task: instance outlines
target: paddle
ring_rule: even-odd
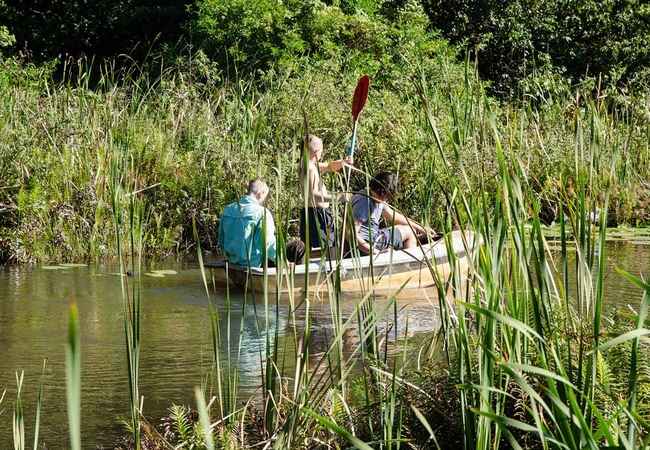
[[[364,74],[359,81],[355,89],[352,105],[353,131],[349,151],[349,156],[353,158],[354,153],[359,116],[365,105],[368,96],[370,80],[368,76]],[[346,179],[346,192],[348,192],[351,172],[351,168],[348,168]]]
[[[349,156],[353,157],[354,153],[359,116],[365,105],[368,96],[370,80],[368,76],[364,74],[359,81],[355,89],[352,105],[353,131],[349,151]],[[347,212],[347,207],[344,212],[342,236],[341,237],[341,247],[342,249],[345,239],[345,228]],[[350,179],[351,173],[351,167],[348,167],[346,178],[346,195],[349,188]]]
[[[368,96],[370,80],[368,76],[364,75],[359,81],[356,87],[354,94],[352,106],[353,128],[352,138],[350,143],[349,156],[353,157],[354,152],[358,122],[359,116],[365,105]]]

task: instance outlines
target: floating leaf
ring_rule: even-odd
[[[67,267],[62,266],[58,265],[60,266],[41,266],[41,269],[48,270],[55,270],[64,269]]]
[[[152,277],[164,277],[165,275],[161,273],[156,272],[154,273],[145,273],[144,275]]]
[[[177,271],[173,270],[154,270],[150,272],[153,273],[164,275],[173,275],[177,274]]]
[[[87,264],[73,263],[62,263],[64,264],[60,264],[60,266],[67,267],[87,267]]]

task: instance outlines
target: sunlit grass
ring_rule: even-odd
[[[57,261],[116,256],[109,189],[111,149],[120,148],[131,156],[138,173],[130,173],[136,191],[146,198],[151,211],[145,218],[143,246],[148,253],[169,254],[194,245],[188,215],[195,217],[204,249],[214,245],[214,234],[220,210],[239,195],[240,186],[255,175],[282,182],[280,202],[286,213],[295,218],[302,203],[297,181],[297,165],[303,114],[307,115],[311,131],[324,137],[326,158],[345,156],[351,128],[349,106],[357,75],[350,73],[321,73],[303,60],[299,71],[278,73],[271,71],[258,79],[219,80],[219,74],[210,74],[200,53],[173,66],[161,66],[159,73],[143,71],[136,63],[118,70],[109,62],[78,61],[73,77],[65,67],[58,82],[44,70],[37,83],[20,78],[0,91],[1,120],[0,159],[8,169],[0,175],[2,211],[11,234],[3,234],[3,258],[15,261]],[[558,222],[559,176],[575,191],[579,164],[574,155],[589,159],[589,171],[609,170],[610,154],[596,151],[602,140],[623,147],[613,181],[614,200],[610,203],[610,221],[621,224],[650,224],[644,192],[650,166],[646,145],[649,128],[642,97],[621,100],[601,94],[593,105],[593,124],[600,128],[590,143],[574,153],[574,146],[582,141],[591,124],[585,110],[589,93],[568,91],[562,86],[541,87],[521,101],[504,105],[483,97],[473,65],[457,66],[439,56],[445,83],[429,83],[423,74],[397,82],[402,89],[372,84],[368,102],[362,118],[355,157],[359,171],[352,174],[352,186],[361,186],[366,173],[398,169],[409,189],[402,198],[404,212],[420,216],[424,222],[444,223],[452,178],[457,176],[462,191],[485,189],[492,205],[498,165],[493,149],[493,127],[483,111],[489,102],[502,143],[520,157],[515,162],[527,175],[525,183],[540,198],[540,216],[544,223]],[[429,116],[418,111],[423,82],[430,108]],[[429,119],[437,124],[436,136],[427,129]],[[182,73],[193,65],[198,72]],[[596,193],[601,186],[588,187]]]
[[[141,420],[144,399],[141,399],[139,392],[139,376],[142,311],[141,285],[140,281],[142,270],[144,223],[144,205],[138,197],[137,186],[133,179],[129,179],[129,174],[137,173],[134,167],[134,160],[125,152],[129,148],[115,147],[110,162],[110,195],[116,244],[119,256],[119,271],[122,296],[124,331],[131,420],[129,427],[133,432],[134,449],[139,450],[141,443]],[[128,247],[123,249],[125,239]]]
[[[449,368],[458,380],[457,391],[462,419],[462,446],[467,449],[494,448],[507,444],[517,449],[534,443],[544,448],[599,448],[604,445],[634,448],[644,443],[637,436],[647,434],[647,424],[634,413],[634,380],[631,374],[629,392],[620,394],[630,399],[613,412],[599,409],[604,393],[601,389],[604,349],[638,337],[641,331],[633,331],[611,341],[609,345],[602,343],[602,308],[606,258],[605,244],[611,190],[618,182],[619,154],[628,152],[627,144],[610,131],[612,126],[606,109],[587,101],[570,122],[573,132],[573,142],[566,160],[574,165],[570,175],[561,170],[546,174],[554,177],[558,194],[551,199],[537,196],[539,174],[529,170],[540,140],[520,149],[528,129],[516,121],[505,127],[497,121],[490,101],[485,97],[465,96],[456,106],[463,116],[474,115],[472,122],[458,122],[459,134],[482,144],[481,154],[489,150],[496,165],[481,169],[478,190],[465,190],[468,178],[462,161],[451,162],[443,155],[448,148],[454,149],[461,140],[451,135],[449,143],[441,138],[428,105],[427,93],[422,89],[421,96],[436,147],[442,156],[442,169],[448,173],[456,172],[444,189],[457,194],[447,196],[447,209],[452,219],[466,217],[465,225],[479,232],[483,241],[470,277],[471,296],[452,307],[443,302],[441,308]],[[557,205],[562,247],[560,254],[549,251],[542,224],[541,211],[549,199]],[[637,360],[638,346],[632,346],[632,364]],[[532,112],[525,103],[518,118]],[[485,195],[493,188],[496,195]]]

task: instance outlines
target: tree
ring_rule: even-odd
[[[519,81],[528,76],[533,68],[549,70],[564,73],[576,82],[586,76],[601,77],[607,86],[643,84],[649,68],[648,47],[650,40],[650,6],[640,0],[429,0],[422,0],[433,27],[442,31],[443,36],[455,43],[461,43],[478,55],[479,70],[484,77],[493,81],[496,90],[506,93],[517,87]]]
[[[70,56],[76,58],[83,55],[103,57],[133,52],[134,47],[136,56],[146,54],[153,43],[172,42],[179,39],[182,33],[182,25],[188,18],[187,7],[192,1],[160,0],[156,1],[134,0],[105,1],[101,0],[77,0],[73,1],[59,0],[8,0],[0,3],[0,16],[10,32],[16,37],[16,46],[13,52],[22,52],[32,57],[36,61],[45,61],[60,57]]]

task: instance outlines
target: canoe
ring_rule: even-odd
[[[266,272],[260,267],[251,268],[222,261],[207,262],[203,266],[212,270],[214,282],[221,287],[226,285],[242,287],[247,286],[258,292],[264,292],[265,280],[269,291],[275,292],[280,285],[283,293],[293,290],[304,290],[306,286],[312,291],[333,288],[336,282],[336,274],[340,272],[340,284],[342,292],[366,292],[372,289],[376,291],[395,291],[399,289],[417,289],[431,287],[448,280],[452,273],[463,278],[467,276],[471,257],[476,251],[475,236],[473,232],[456,230],[437,242],[409,249],[391,251],[377,255],[347,258],[341,260],[338,264],[334,261],[328,261],[325,256],[315,258],[311,256],[309,264],[286,266],[281,270],[267,267]],[[448,254],[448,245],[453,253],[452,259]]]

